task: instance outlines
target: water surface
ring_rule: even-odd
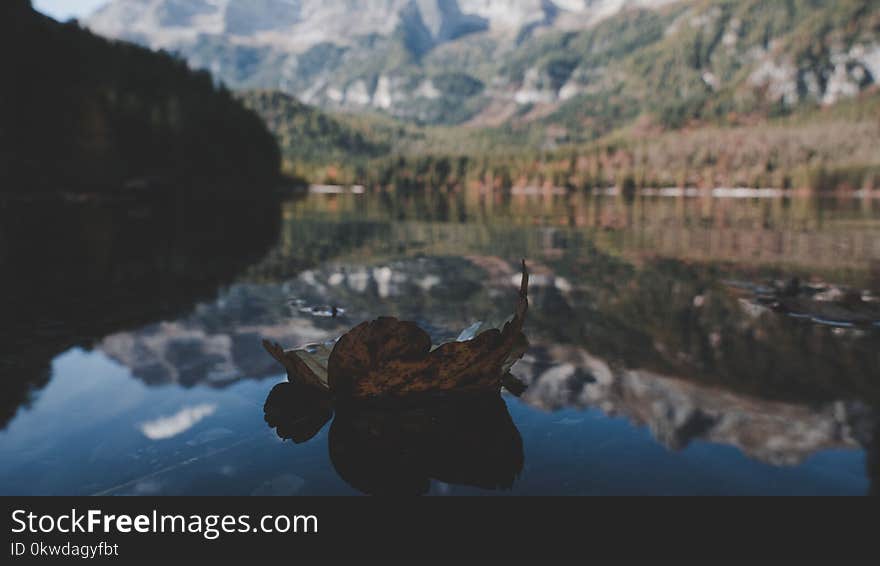
[[[431,191],[416,195],[368,192],[361,194],[313,194],[280,203],[207,209],[173,204],[5,208],[2,226],[5,322],[0,324],[3,399],[0,438],[0,491],[5,494],[344,494],[369,493],[496,494],[864,494],[878,490],[880,378],[880,202],[868,199],[731,198],[544,194],[489,194]],[[512,372],[530,386],[520,398],[507,394],[486,405],[405,416],[334,414],[309,441],[295,443],[282,429],[269,427],[263,411],[268,395],[287,376],[259,345],[263,338],[294,346],[331,340],[361,321],[386,314],[418,322],[439,344],[476,322],[496,325],[512,314],[523,256],[532,270],[527,353]]]

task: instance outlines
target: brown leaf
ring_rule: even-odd
[[[264,341],[264,346],[287,370],[290,381],[328,388],[339,399],[397,398],[421,393],[499,391],[510,367],[527,351],[528,343],[522,331],[528,307],[528,274],[523,260],[522,267],[523,275],[514,317],[500,330],[490,329],[467,341],[446,343],[432,350],[430,336],[414,323],[386,317],[358,325],[339,339],[329,356],[326,366],[326,381],[321,366],[299,351],[284,351],[280,346]]]
[[[286,351],[278,344],[263,339],[262,344],[267,352],[284,366],[287,371],[289,381],[316,387],[325,391],[329,389],[326,367],[322,367],[321,361],[304,350],[290,350]]]
[[[350,391],[353,383],[361,381],[368,376],[373,369],[381,367],[394,360],[405,361],[421,359],[431,351],[431,337],[414,323],[400,321],[395,318],[382,317],[374,321],[362,323],[344,335],[335,345],[328,362],[328,380],[331,390],[337,393]]]
[[[527,309],[528,274],[523,260],[523,276],[515,316],[500,330],[490,329],[467,341],[446,343],[430,352],[430,337],[413,323],[386,317],[360,325],[341,338],[330,355],[328,366],[328,377],[331,390],[338,395],[365,398],[385,396],[397,397],[418,393],[500,389],[502,379],[511,365],[524,354],[527,343],[522,331]]]

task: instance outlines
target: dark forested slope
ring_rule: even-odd
[[[245,108],[206,72],[190,71],[185,62],[163,52],[158,53],[130,44],[103,39],[79,27],[75,22],[60,24],[33,11],[28,0],[7,0],[4,7],[1,56],[8,79],[0,93],[0,193],[69,192],[101,192],[175,182],[189,193],[219,194],[234,181],[247,180],[252,187],[277,175],[280,157],[276,142],[256,115]]]

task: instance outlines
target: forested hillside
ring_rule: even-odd
[[[805,107],[830,106],[876,87],[880,70],[880,3],[876,0],[792,0],[772,2],[757,0],[713,0],[697,2],[679,12],[658,13],[646,11],[618,16],[591,31],[555,36],[552,49],[541,43],[527,49],[520,57],[531,56],[528,69],[540,69],[550,86],[565,82],[569,89],[542,121],[566,126],[568,136],[575,139],[598,135],[641,114],[648,114],[665,127],[680,127],[695,119],[737,124],[759,117],[786,115]],[[514,79],[518,76],[516,65],[509,73]]]
[[[466,124],[495,127],[539,124],[553,126],[550,139],[581,141],[593,139],[647,112],[665,126],[679,127],[695,119],[735,121],[754,115],[779,115],[810,105],[830,105],[874,87],[880,74],[880,0],[641,0],[637,1],[483,0],[360,2],[361,10],[351,11],[345,2],[329,0],[288,3],[266,0],[242,10],[243,2],[190,0],[115,0],[88,21],[98,32],[180,52],[194,67],[207,69],[236,89],[277,89],[320,108],[353,112],[380,112],[413,123],[435,125]]]
[[[194,68],[209,69],[215,78],[241,90],[236,96],[260,116],[279,141],[286,173],[315,182],[370,182],[391,178],[444,178],[445,163],[469,164],[450,168],[473,180],[587,186],[633,183],[644,186],[720,184],[826,188],[875,186],[880,168],[880,123],[875,119],[880,71],[880,0],[703,0],[571,3],[510,0],[509,14],[464,0],[449,0],[438,13],[427,0],[407,9],[404,2],[366,2],[363,18],[352,17],[339,2],[307,2],[300,6],[269,0],[244,11],[238,1],[114,0],[88,21],[95,30],[155,47],[174,49]],[[138,115],[156,114],[160,130],[174,119],[176,106],[150,103]],[[188,154],[173,142],[155,144],[171,158]],[[178,114],[193,123],[206,108],[201,102]],[[260,157],[247,157],[259,144],[247,144],[233,155],[249,163]],[[214,143],[198,143],[200,150],[211,152]],[[315,23],[322,23],[317,37],[308,33]]]
[[[247,110],[224,88],[217,85],[208,72],[190,70],[185,62],[165,53],[156,53],[135,45],[102,39],[74,23],[60,24],[33,11],[27,0],[15,0],[4,7],[4,59],[11,80],[0,91],[0,110],[3,128],[0,134],[0,175],[4,180],[0,192],[20,194],[39,192],[102,192],[177,182],[178,191],[216,195],[234,180],[247,180],[249,188],[276,177],[279,167],[279,153],[275,140],[255,114]]]
[[[366,164],[368,160],[388,154],[392,148],[391,139],[396,131],[404,128],[391,125],[385,128],[363,119],[334,116],[314,107],[304,104],[291,96],[277,91],[245,91],[237,95],[244,105],[258,114],[276,137],[282,151],[284,171],[293,177],[315,179],[322,167],[344,164],[348,167]]]

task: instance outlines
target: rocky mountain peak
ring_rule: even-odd
[[[111,37],[134,40],[155,47],[171,47],[194,40],[202,34],[230,37],[241,43],[280,46],[290,49],[301,50],[322,42],[349,44],[352,37],[372,35],[390,36],[401,24],[431,38],[433,43],[442,43],[470,33],[485,31],[518,31],[528,26],[551,25],[557,16],[567,16],[569,25],[576,21],[586,24],[632,5],[644,6],[665,4],[671,0],[112,0],[87,20],[87,25],[96,32]]]

